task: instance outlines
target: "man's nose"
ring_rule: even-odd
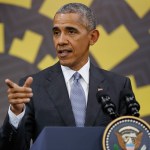
[[[58,39],[58,44],[61,45],[67,44],[68,42],[67,36],[63,33],[62,32]]]

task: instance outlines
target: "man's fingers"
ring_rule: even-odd
[[[8,97],[9,100],[14,99],[27,98],[31,98],[33,95],[33,93],[12,93],[14,94],[9,94]]]
[[[5,82],[9,88],[13,88],[18,87],[18,85],[9,79],[6,79]]]
[[[33,81],[33,78],[32,77],[28,77],[25,82],[23,86],[24,87],[30,87]]]
[[[8,102],[12,105],[24,104],[30,102],[30,98],[23,98],[25,99],[22,98],[18,99],[20,98],[16,99],[10,99],[12,100]]]
[[[7,92],[9,93],[7,94],[12,93],[31,93],[32,91],[32,89],[27,87],[18,87],[20,86],[13,88],[9,88]]]
[[[28,77],[23,86],[23,87],[20,86],[9,79],[6,79],[5,82],[9,88],[8,91],[8,93],[13,92],[31,92],[32,90],[30,87],[33,81],[33,78],[32,77]]]

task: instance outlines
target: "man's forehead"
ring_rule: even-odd
[[[53,21],[53,26],[56,27],[63,27],[67,26],[71,27],[84,26],[85,28],[85,23],[80,15],[76,13],[68,13],[66,14],[56,14]]]
[[[71,22],[69,21],[74,22],[79,22],[81,20],[81,16],[79,14],[75,13],[68,13],[64,14],[60,13],[62,14],[56,14],[54,18],[53,22]]]

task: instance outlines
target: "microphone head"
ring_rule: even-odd
[[[139,113],[140,107],[139,103],[136,101],[134,93],[133,94],[132,90],[128,89],[123,89],[120,93],[120,99],[122,100],[126,103],[128,114],[131,115],[138,117],[139,117]]]
[[[131,91],[133,90],[127,89],[123,89],[120,93],[120,98],[123,99],[127,96],[132,97],[130,96],[134,96],[135,97],[133,92]]]
[[[99,99],[100,99],[104,96],[108,96],[108,94],[105,94],[107,93],[103,90],[99,90],[99,88],[96,94],[96,96],[98,100],[98,102],[100,102]]]
[[[115,105],[111,100],[110,96],[103,90],[102,90],[99,88],[96,95],[98,103],[100,103],[103,111],[107,114],[113,119],[117,118],[118,116],[115,111],[116,111],[116,106]]]

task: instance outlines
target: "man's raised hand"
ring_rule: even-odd
[[[12,81],[8,79],[5,80],[6,85],[7,83],[8,89],[8,100],[11,105],[11,108],[12,112],[16,114],[16,115],[20,114],[23,110],[24,106],[24,104],[29,102],[31,97],[33,96],[32,89],[30,87],[33,81],[33,78],[32,77],[28,77],[25,82],[23,86],[20,86],[15,83]]]

